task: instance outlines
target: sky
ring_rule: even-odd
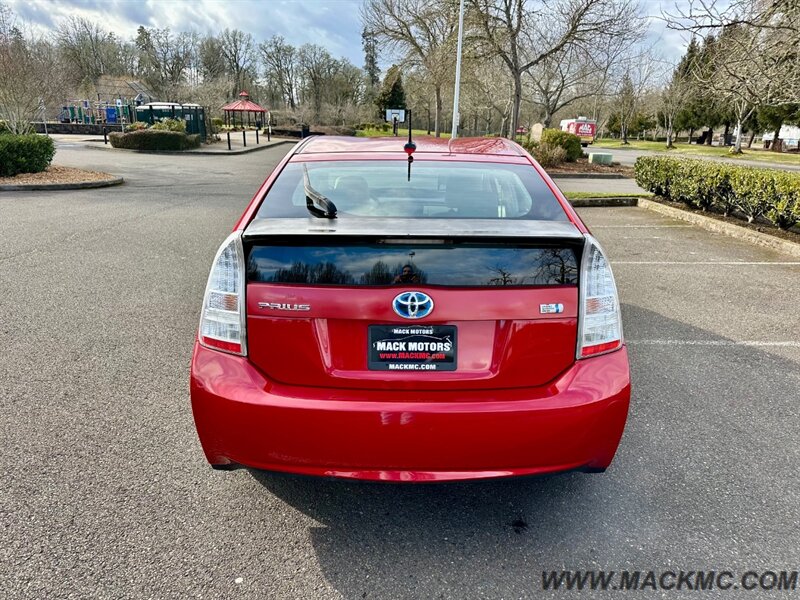
[[[215,33],[224,28],[237,28],[252,34],[258,43],[274,35],[281,35],[291,44],[317,43],[327,48],[335,57],[345,57],[358,66],[363,66],[359,9],[363,0],[6,0],[18,17],[40,30],[54,29],[61,18],[73,15],[91,19],[123,38],[133,37],[139,26],[169,28],[175,31],[193,29],[202,33]],[[666,29],[658,17],[662,9],[668,11],[675,6],[675,0],[642,0],[646,13],[651,16],[650,31],[647,42],[656,46],[666,60],[677,61],[682,54],[686,42],[681,34]],[[381,56],[381,64],[391,64],[391,57]]]

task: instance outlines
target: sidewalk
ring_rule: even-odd
[[[202,144],[200,148],[189,150],[163,153],[175,154],[226,155],[244,154],[276,146],[294,144],[301,140],[294,138],[279,138],[272,136],[271,141],[267,141],[267,135],[259,135],[259,141],[257,145],[255,131],[247,131],[246,136],[246,147],[241,132],[231,133],[231,150],[228,150],[227,135],[220,135],[221,141],[210,144]],[[81,135],[55,134],[50,136],[58,147],[82,146],[112,150],[111,144],[103,144],[104,139],[102,135]]]
[[[630,194],[645,193],[645,191],[639,187],[633,179],[605,179],[583,178],[570,178],[566,176],[562,176],[554,181],[562,192],[588,192]]]

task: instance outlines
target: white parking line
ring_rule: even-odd
[[[623,228],[693,228],[696,226],[689,224],[684,225],[682,224],[629,224],[625,225],[596,225],[591,227],[591,229]]]
[[[760,265],[783,266],[795,266],[800,265],[800,261],[618,261],[612,260],[611,265],[704,265],[727,266],[749,266]]]
[[[748,340],[744,341],[726,340],[686,340],[664,339],[644,339],[640,340],[626,340],[626,344],[635,345],[676,346],[735,346],[758,347],[795,347],[800,348],[800,341],[754,341]]]

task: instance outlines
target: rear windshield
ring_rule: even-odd
[[[371,160],[367,161],[330,161],[290,163],[285,167],[269,191],[258,212],[257,218],[282,217],[308,217],[303,169],[308,169],[308,179],[311,187],[334,203],[341,219],[351,214],[361,217],[394,217],[567,220],[567,216],[554,195],[537,171],[530,165],[473,162],[417,161],[411,165],[411,181],[408,181],[408,163],[404,160]]]
[[[468,243],[421,244],[349,244],[333,246],[301,245],[258,245],[250,248],[247,264],[248,282],[319,285],[384,286],[418,284],[467,287],[559,285],[577,285],[577,261],[574,249],[562,246],[514,246]]]

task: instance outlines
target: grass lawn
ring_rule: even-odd
[[[648,192],[630,193],[621,193],[599,192],[571,191],[573,192],[564,192],[565,197],[571,200],[575,199],[598,198],[608,198],[649,197],[654,194]]]
[[[356,137],[392,137],[391,129],[388,131],[383,131],[376,129],[370,129],[368,130],[358,130],[356,133]],[[412,137],[427,136],[427,130],[419,129],[413,129]],[[398,138],[408,138],[408,129],[400,128],[398,131]],[[448,133],[441,133],[441,138],[450,139],[450,134]],[[433,132],[431,132],[431,136],[433,136]]]
[[[783,164],[800,165],[800,154],[789,154],[743,148],[743,155],[730,155],[728,147],[721,147],[691,144],[679,141],[674,143],[675,149],[667,150],[665,142],[660,142],[644,140],[632,140],[626,147],[617,139],[598,139],[589,147],[589,151],[593,148],[620,149],[645,150],[645,151],[664,152],[676,155],[699,156],[708,156],[735,160],[742,159]]]

